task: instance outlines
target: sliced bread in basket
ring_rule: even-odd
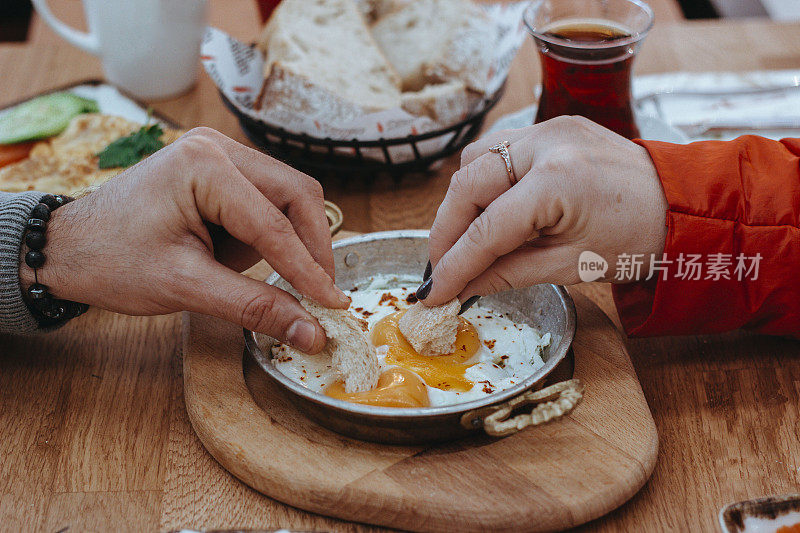
[[[349,120],[364,114],[398,107],[400,103],[399,78],[373,39],[355,0],[283,0],[273,12],[258,41],[258,45],[265,55],[264,83],[255,107],[263,111],[301,113],[311,118],[328,121]]]
[[[461,81],[470,89],[479,93],[485,93],[489,79],[493,53],[493,45],[496,39],[496,27],[481,8],[469,0],[416,0],[405,4],[400,4],[377,20],[372,27],[372,34],[389,61],[400,75],[403,91],[417,91],[432,83],[441,83],[451,81]]]

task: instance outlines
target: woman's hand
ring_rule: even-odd
[[[329,307],[345,308],[350,300],[333,284],[334,267],[330,236],[320,185],[311,178],[263,154],[239,144],[212,129],[198,128],[111,180],[91,194],[55,210],[47,227],[46,263],[39,273],[39,281],[48,286],[54,297],[76,301],[127,314],[150,315],[186,310],[213,315],[280,339],[304,351],[317,352],[325,345],[324,331],[291,294],[237,273],[264,259],[298,291]],[[33,273],[22,263],[20,271],[23,288],[33,282]]]
[[[610,267],[603,279],[612,280],[619,254],[644,254],[640,277],[647,276],[651,254],[661,255],[665,244],[667,202],[651,159],[644,148],[586,119],[579,117],[560,117],[546,122],[521,129],[498,132],[466,147],[462,154],[461,168],[454,176],[431,230],[430,257],[434,269],[430,286],[419,290],[427,305],[439,305],[456,296],[462,301],[473,295],[483,295],[539,283],[573,284],[579,282],[578,260],[582,251],[592,251],[603,257]],[[513,187],[501,157],[488,148],[504,139],[510,142],[509,150],[517,180]]]

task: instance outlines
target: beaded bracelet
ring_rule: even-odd
[[[29,249],[24,256],[25,263],[33,269],[35,282],[27,289],[28,307],[42,328],[52,327],[83,314],[89,309],[88,305],[72,301],[57,299],[50,295],[48,287],[38,282],[38,270],[45,264],[46,256],[42,251],[47,241],[45,233],[52,211],[74,199],[67,196],[46,194],[40,199],[40,203],[35,206],[27,223],[24,241]]]

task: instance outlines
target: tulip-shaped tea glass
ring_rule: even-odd
[[[640,45],[653,23],[653,13],[648,5],[638,0],[534,0],[525,12],[524,21],[539,50],[542,67],[542,89],[536,119],[537,123],[562,115],[582,115],[628,138],[639,137],[639,132],[634,119],[631,98],[631,73],[634,57]]]

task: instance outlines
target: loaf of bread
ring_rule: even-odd
[[[300,301],[304,308],[317,319],[326,333],[327,343],[322,352],[330,355],[333,369],[340,374],[345,384],[345,391],[349,393],[368,391],[375,387],[378,381],[380,369],[375,349],[367,334],[367,323],[345,309],[332,309],[326,308],[307,298]]]
[[[312,118],[324,120],[348,120],[367,113],[395,108],[400,105],[399,78],[376,44],[354,0],[283,0],[272,14],[258,41],[258,45],[265,55],[264,83],[255,107],[265,111],[301,113]]]
[[[416,0],[395,8],[378,19],[372,27],[372,33],[382,50],[401,78],[403,91],[418,91],[428,84],[459,80],[474,92],[485,93],[489,79],[496,29],[482,9],[468,0]]]
[[[458,314],[461,305],[457,299],[453,300],[441,306],[429,307],[420,302],[416,303],[405,312],[398,322],[398,328],[419,355],[436,356],[453,353],[455,349],[455,345],[459,321]]]

